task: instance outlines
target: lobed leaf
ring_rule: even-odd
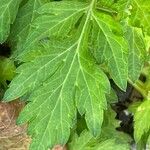
[[[149,100],[145,100],[137,109],[135,113],[134,122],[135,122],[134,127],[134,137],[137,143],[141,138],[142,136],[143,135],[149,131],[150,127],[149,117],[150,111],[150,102]]]
[[[76,133],[74,136],[72,140],[69,144],[69,149],[72,150],[84,150],[82,149],[87,150],[92,150],[93,144],[97,143],[99,141],[96,139],[94,139],[90,132],[89,132],[86,130],[84,130],[80,135],[79,137]]]
[[[14,46],[16,58],[22,62],[17,69],[17,74],[11,83],[9,89],[5,92],[4,101],[10,101],[19,97],[26,95],[28,96],[28,103],[20,115],[18,121],[19,124],[29,122],[28,132],[33,138],[30,150],[39,149],[47,149],[52,147],[56,144],[60,144],[64,145],[68,140],[70,135],[70,130],[73,126],[76,120],[76,116],[77,110],[81,115],[85,115],[87,126],[94,137],[106,132],[101,132],[101,128],[103,121],[104,111],[107,107],[105,94],[110,92],[110,88],[109,81],[106,75],[98,64],[105,64],[108,70],[110,76],[121,89],[125,90],[127,85],[128,71],[132,72],[137,62],[139,68],[130,76],[134,81],[139,75],[140,69],[145,57],[142,35],[138,29],[132,28],[130,33],[126,38],[124,35],[121,22],[116,16],[99,10],[95,4],[95,0],[87,2],[83,1],[65,1],[55,2],[36,0],[30,0],[20,6],[19,13],[12,29],[9,41]],[[98,145],[95,149],[109,149],[113,148],[120,149],[122,144],[115,145],[114,139],[110,137]],[[114,5],[113,10],[120,11],[123,7],[123,15],[128,7],[128,3],[122,0]],[[133,52],[129,56],[129,62],[133,61],[130,67],[128,63],[128,49]],[[111,126],[115,126],[116,122],[112,122]],[[136,40],[140,40],[140,43],[137,44]],[[100,1],[107,6],[104,1]],[[136,57],[140,55],[140,60]],[[110,132],[115,131],[111,128]]]
[[[119,149],[124,150],[129,150],[130,149],[128,145],[129,144],[116,144],[115,139],[111,138],[113,139],[109,139],[103,142],[102,142],[93,149],[94,150],[115,150],[113,149],[117,150],[121,150]]]
[[[118,150],[122,149],[120,150],[129,150],[129,148],[128,144],[121,143],[117,143],[115,138],[110,138],[106,140],[102,140],[93,138],[93,137],[89,132],[85,130],[85,132],[84,130],[78,138],[77,134],[76,137],[75,135],[72,142],[70,143],[69,144],[69,149],[72,150],[114,150],[114,149]]]
[[[29,93],[28,104],[21,114],[18,121],[19,123],[23,123],[29,121],[29,134],[33,135],[33,139],[30,149],[46,149],[56,144],[66,144],[70,134],[70,129],[74,123],[73,123],[76,118],[77,108],[81,114],[85,114],[87,125],[90,130],[93,134],[95,136],[99,135],[101,131],[101,127],[103,119],[103,112],[106,107],[105,93],[109,92],[109,82],[106,76],[96,64],[88,48],[88,38],[90,26],[90,21],[93,3],[93,1],[87,8],[87,4],[75,2],[63,2],[58,2],[60,3],[53,2],[44,5],[39,11],[42,15],[38,17],[35,21],[38,27],[33,29],[27,40],[26,47],[21,57],[21,58],[27,62],[23,64],[17,69],[18,74],[11,84],[9,89],[5,94],[4,99],[8,101],[24,95],[24,94]],[[80,19],[80,25],[78,25],[78,30],[77,34],[67,36],[70,32],[70,28],[75,28],[76,24],[79,20]],[[26,57],[29,52],[28,47],[35,56],[31,58]],[[51,18],[52,22],[47,21],[48,17]],[[45,39],[45,33],[49,37]],[[42,18],[43,21],[41,26],[40,26]]]

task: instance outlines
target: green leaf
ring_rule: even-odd
[[[112,137],[112,138],[106,140],[102,140],[93,138],[91,134],[87,131],[85,131],[87,130],[83,131],[79,137],[77,135],[75,136],[74,137],[71,143],[69,143],[69,149],[72,150],[115,150],[113,149],[120,150],[128,150],[130,149],[128,144],[121,143],[117,143],[115,138]]]
[[[109,103],[109,104],[118,102],[118,98],[114,89],[112,88],[111,87],[110,93],[106,95],[107,102]]]
[[[9,38],[9,42],[13,48],[14,52],[14,56],[17,56],[21,51],[22,53],[22,46],[26,40],[29,34],[33,27],[32,23],[37,16],[37,12],[38,8],[42,7],[48,0],[28,0],[27,2],[24,0],[23,0],[22,4],[24,2],[26,3],[19,9],[18,14],[15,21],[12,26],[11,31],[10,37]]]
[[[121,27],[113,18],[108,15],[107,15],[100,13],[99,14],[95,13],[93,16],[93,26],[91,38],[91,44],[89,44],[95,46],[90,48],[94,49],[94,55],[96,58],[98,62],[103,63],[101,62],[106,62],[107,66],[108,66],[109,72],[111,76],[115,82],[121,89],[125,90],[127,85],[128,67],[127,69],[128,63],[128,58],[127,60],[128,54],[128,49],[127,44],[125,40],[122,36],[122,31]]]
[[[103,127],[102,136],[106,136],[107,138],[111,138],[111,137],[114,132],[115,134],[114,130],[115,132],[115,128],[119,126],[119,121],[115,119],[116,115],[115,111],[113,111],[110,105],[109,105],[107,110],[105,111],[104,116]],[[109,130],[109,132],[107,133],[108,132],[105,133],[106,130]],[[112,134],[110,134],[110,130],[111,131]],[[108,136],[106,135],[108,134]]]
[[[16,15],[18,11],[19,5],[21,1],[22,0],[0,0],[0,5],[1,3],[0,10],[0,43],[1,43],[5,42],[8,36],[9,36],[10,30],[10,26],[14,21],[16,17]]]
[[[134,127],[134,136],[137,143],[141,138],[142,136],[143,135],[148,132],[150,128],[150,124],[149,119],[150,121],[149,115],[150,117],[150,102],[149,100],[145,100],[137,109],[135,113],[134,122],[135,120]]]
[[[104,119],[102,127],[102,131],[100,136],[101,138],[101,140],[105,140],[110,139],[113,137],[113,139],[116,139],[116,144],[126,144],[131,142],[132,140],[132,138],[127,134],[123,132],[117,131],[116,128],[120,125],[120,121],[115,119],[116,118],[116,114],[109,105],[108,108],[105,112],[104,115]]]
[[[13,60],[12,60],[8,58],[0,57],[0,72],[1,70],[0,77],[0,84],[1,82],[4,86],[8,85],[6,83],[6,80],[11,81],[15,74],[15,66]]]
[[[128,0],[121,0],[117,1],[113,0],[98,0],[97,9],[102,12],[104,12],[113,16],[114,16],[119,20],[126,18],[129,14],[129,5],[130,7],[131,1],[130,0],[126,1]]]
[[[130,20],[132,25],[136,27],[142,28],[144,32],[146,32],[149,36],[150,34],[150,24],[149,19],[150,21],[150,15],[149,11],[150,9],[150,5],[149,0],[133,0],[132,3],[131,14],[130,18],[132,19]]]
[[[20,49],[20,51],[17,55],[18,58],[24,61],[31,60],[37,56],[38,55],[40,55],[40,51],[36,48],[39,42],[41,41],[45,41],[48,39],[50,40],[54,38],[53,36],[57,36],[61,38],[67,37],[66,36],[76,24],[79,19],[83,14],[83,12],[87,10],[88,5],[85,3],[73,2],[65,1],[63,2],[51,2],[51,4],[48,3],[44,5],[41,4],[36,10],[37,11],[33,10],[33,12],[37,12],[36,13],[34,18],[31,23],[30,17],[26,18],[30,21],[26,21],[25,25],[30,27],[27,32],[26,29],[22,35],[22,32],[18,33],[18,31],[22,30],[22,22],[20,25],[20,30],[16,28],[17,32],[14,34],[19,33],[15,36],[20,37],[21,44],[20,42],[16,43],[18,44],[18,52]],[[28,4],[27,6],[23,6],[26,7],[21,9],[23,13],[29,10],[27,8]],[[19,18],[24,21],[24,19],[23,15]],[[34,4],[29,3],[29,7],[31,5],[33,8]],[[25,33],[29,33],[28,34],[24,36]],[[12,35],[12,39],[14,37],[13,33]],[[51,38],[48,37],[51,35]],[[18,24],[18,22],[15,23]]]
[[[56,144],[66,144],[70,134],[70,129],[73,125],[76,118],[77,108],[80,114],[85,114],[87,125],[92,134],[95,136],[99,135],[101,131],[101,127],[103,119],[103,112],[106,107],[105,93],[109,93],[109,82],[106,76],[95,62],[88,48],[89,29],[91,28],[90,19],[91,19],[92,9],[94,5],[94,0],[89,4],[77,2],[61,1],[63,2],[52,2],[44,5],[40,8],[38,13],[41,14],[35,19],[34,26],[26,41],[21,58],[27,62],[23,64],[17,69],[18,74],[11,83],[9,88],[5,94],[4,98],[7,102],[28,93],[30,95],[28,99],[29,102],[20,115],[17,123],[23,123],[29,121],[29,133],[33,138],[30,149],[46,149]],[[70,36],[70,30],[73,29],[77,30],[76,34]],[[31,55],[26,55],[30,52]],[[32,53],[34,57],[31,57]]]
[[[135,113],[137,109],[142,103],[142,101],[136,101],[138,102],[131,103],[128,108],[128,111],[134,114],[135,114]]]
[[[86,130],[84,130],[80,135],[79,137],[76,133],[74,136],[71,142],[68,144],[69,150],[93,150],[93,144],[95,147],[95,145],[98,141],[97,139],[93,138],[93,137],[90,132],[89,132]]]
[[[127,28],[126,37],[128,41],[129,47],[129,57],[128,59],[129,63],[128,61],[129,65],[128,67],[129,73],[128,71],[129,77],[134,83],[139,78],[140,74],[140,73],[144,65],[144,63],[146,60],[146,54],[147,56],[146,48],[143,35],[142,36],[142,31],[140,29],[131,27],[129,27]]]
[[[78,137],[76,136],[71,145],[73,149],[109,150],[114,149],[129,149],[128,145],[129,137],[122,133],[116,131],[115,129],[119,122],[115,120],[115,113],[107,105],[116,99],[116,95],[110,90],[109,78],[113,79],[119,88],[125,91],[127,84],[127,79],[129,76],[133,82],[138,79],[141,69],[145,60],[145,43],[143,39],[142,30],[145,37],[150,35],[149,16],[149,10],[150,6],[148,0],[132,0],[134,1],[126,0],[65,0],[61,1],[43,0],[1,0],[0,10],[1,14],[0,27],[0,43],[4,42],[9,37],[8,41],[14,51],[14,55],[19,62],[16,75],[5,94],[4,101],[10,101],[20,97],[27,98],[27,104],[21,113],[17,121],[17,124],[28,123],[28,132],[32,139],[30,150],[45,150],[51,148],[57,144],[63,145],[67,143],[72,128],[77,121],[77,113],[84,117],[89,131],[85,131]],[[149,131],[149,122],[147,121],[149,112],[149,101],[146,101],[139,106],[135,114],[135,138],[138,142],[143,135]],[[4,75],[0,76],[2,82],[13,77],[14,63],[7,63],[8,60],[0,62],[0,68]],[[8,67],[3,68],[3,63],[8,64]],[[10,36],[9,36],[10,25],[12,26]],[[19,14],[15,17],[19,7]],[[148,42],[146,47],[148,50]],[[108,98],[108,103],[105,99]],[[130,25],[135,27],[128,27]]]
[[[116,130],[116,127],[118,127],[120,123],[119,122],[119,121],[115,119],[116,113],[112,110],[110,106],[108,104],[108,109],[106,110],[105,111],[104,115],[104,119],[102,127],[102,131],[100,135],[101,136],[99,136],[95,138],[91,135],[91,133],[85,130],[79,136],[75,133],[71,139],[71,142],[69,144],[69,149],[72,150],[80,149],[91,150],[97,150],[99,146],[98,147],[95,145],[98,145],[104,142],[104,141],[113,140],[115,143],[115,145],[121,145],[126,147],[126,149],[129,149],[130,144],[127,143],[129,143],[133,140],[129,135],[123,132],[120,132]],[[109,145],[108,142],[107,144]]]
[[[102,142],[94,148],[92,149],[95,150],[115,150],[113,149],[118,150],[130,150],[130,149],[128,144],[119,144],[115,142],[115,139],[111,138],[113,139],[109,139],[107,140]]]

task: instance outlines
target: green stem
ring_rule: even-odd
[[[140,83],[140,81],[135,82],[137,83],[133,83],[129,78],[128,81],[137,91],[141,93],[144,98],[147,98],[147,93],[142,87],[142,83]]]
[[[97,0],[93,0],[91,3],[91,7],[92,9],[96,6]]]
[[[113,10],[108,9],[103,7],[96,7],[96,9],[107,13],[113,14],[117,14],[117,12]]]

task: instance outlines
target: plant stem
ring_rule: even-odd
[[[147,98],[147,92],[142,88],[142,84],[141,83],[137,81],[138,82],[134,83],[128,78],[128,81],[137,91],[141,93],[144,98]]]
[[[96,7],[96,9],[107,13],[113,14],[117,14],[117,12],[113,10],[110,10],[106,8],[102,7]]]

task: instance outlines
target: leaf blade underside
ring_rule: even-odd
[[[108,67],[109,71],[111,76],[115,82],[121,89],[125,90],[127,85],[128,69],[127,70],[128,64],[128,47],[126,42],[123,37],[122,39],[121,32],[121,28],[118,23],[114,23],[114,20],[110,16],[99,13],[97,16],[97,14],[93,14],[94,22],[95,28],[93,28],[92,44],[93,45],[94,45],[95,56],[97,57],[98,62],[104,63],[105,62]],[[116,34],[114,33],[112,32],[116,32]],[[116,24],[116,28],[115,26]]]
[[[146,48],[144,38],[140,29],[132,27],[128,27],[127,29],[126,36],[128,43],[129,47],[129,51],[130,51],[128,59],[129,63],[128,70],[129,70],[128,75],[130,79],[131,79],[133,83],[134,82],[137,80],[138,80],[139,76],[140,76],[141,70],[143,67],[144,63],[146,59]]]
[[[90,4],[85,2],[71,1],[50,2],[39,0],[30,0],[19,8],[20,15],[18,15],[13,27],[9,41],[14,46],[16,59],[23,63],[17,69],[17,74],[11,83],[9,88],[5,94],[4,101],[10,101],[23,96],[26,94],[28,98],[28,103],[20,115],[18,122],[19,124],[29,122],[28,132],[33,138],[30,148],[32,150],[48,149],[56,144],[60,144],[64,145],[69,139],[70,131],[76,121],[76,116],[77,110],[81,115],[85,115],[87,126],[94,137],[100,135],[104,115],[103,114],[107,106],[105,94],[110,92],[110,87],[108,78],[101,68],[104,63],[108,70],[108,76],[114,80],[118,87],[125,91],[126,88],[128,75],[132,80],[136,80],[138,77],[145,58],[144,49],[145,51],[143,36],[140,29],[132,28],[129,32],[128,37],[124,37],[123,29],[123,23],[119,19],[126,22],[125,16],[129,13],[126,8],[129,4],[125,0],[121,0],[117,5],[115,1],[102,1],[106,6],[107,10],[101,10],[101,5],[95,7],[95,0],[92,0]],[[141,19],[141,24],[137,23],[137,18],[134,14],[134,7],[129,18],[136,17],[130,23],[135,26],[141,28],[147,25],[144,31],[149,34],[149,24],[146,20]],[[109,143],[109,139],[108,143],[104,143],[100,148],[106,148]],[[135,14],[141,18],[140,10],[138,9]],[[113,3],[112,11],[107,8]],[[113,11],[119,11],[123,9],[118,15]],[[114,143],[110,139],[110,148]],[[141,7],[145,7],[147,0]],[[28,9],[31,11],[29,14]],[[138,139],[137,135],[134,136]]]
[[[92,8],[92,2],[87,8],[87,5],[82,5],[83,7],[80,12],[77,8],[78,4],[81,8],[81,3],[67,2],[59,2],[60,8],[67,8],[68,3],[72,5],[71,9],[72,13],[76,13],[77,17],[75,18],[69,18],[72,14],[68,12],[68,8],[65,13],[65,9],[63,16],[58,12],[58,16],[53,15],[54,18],[59,21],[64,19],[68,15],[67,23],[72,21],[77,22],[81,17],[81,22],[77,29],[81,31],[74,35],[60,39],[58,35],[62,33],[57,29],[61,27],[63,28],[76,26],[74,22],[67,25],[63,22],[59,26],[55,26],[48,34],[48,38],[41,36],[36,42],[37,36],[33,36],[36,30],[29,36],[29,40],[32,36],[34,42],[28,47],[33,48],[33,53],[37,52],[34,49],[36,45],[38,53],[34,59],[24,57],[29,50],[24,51],[22,57],[26,62],[17,69],[18,74],[11,84],[9,89],[5,94],[4,99],[7,101],[23,95],[27,93],[30,95],[28,99],[29,103],[22,112],[18,120],[18,123],[30,122],[29,127],[29,134],[33,136],[32,143],[30,147],[32,149],[46,149],[56,144],[66,144],[70,134],[70,129],[73,125],[76,118],[76,109],[78,109],[80,113],[85,115],[88,127],[95,137],[101,133],[101,127],[103,119],[103,112],[106,107],[105,93],[109,92],[109,82],[106,76],[96,64],[88,48],[88,37],[90,25],[91,12]],[[50,12],[54,3],[45,4],[41,10],[49,9]],[[43,16],[40,17],[35,21],[42,19]],[[69,30],[64,33],[68,34]],[[43,29],[39,30],[43,32]]]

